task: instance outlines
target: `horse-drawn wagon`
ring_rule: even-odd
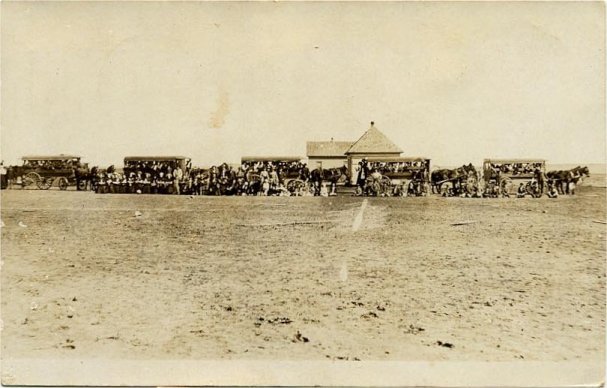
[[[177,190],[182,191],[182,188],[186,183],[190,175],[191,168],[191,159],[184,156],[128,156],[124,158],[124,179],[127,183],[127,192],[140,190],[142,192],[154,192],[170,194],[175,194]],[[177,176],[178,167],[179,168],[181,176]]]
[[[8,173],[11,180],[21,184],[22,188],[37,188],[43,190],[47,190],[54,186],[58,187],[61,190],[66,190],[69,186],[75,185],[79,191],[86,189],[88,178],[88,164],[82,163],[79,155],[63,155],[43,156],[23,156],[23,165],[10,167]]]
[[[302,158],[294,156],[245,156],[241,158],[241,165],[246,171],[246,180],[248,183],[250,194],[255,194],[260,191],[266,193],[272,190],[276,191],[282,188],[287,190],[291,194],[296,194],[307,189],[307,168],[302,162]]]
[[[365,160],[366,166],[362,163],[361,168],[366,169],[367,172],[363,190],[364,194],[378,196],[424,196],[429,194],[429,183],[430,159],[422,157],[373,157]]]
[[[544,192],[546,167],[544,159],[485,159],[483,165],[484,196],[489,197],[508,196],[513,195],[522,196],[529,195],[537,198],[541,197]]]

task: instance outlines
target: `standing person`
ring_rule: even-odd
[[[369,174],[367,161],[364,157],[359,163],[357,182],[357,184],[360,188],[362,193],[364,189],[365,183],[367,178]]]
[[[383,192],[381,184],[381,180],[382,176],[379,170],[375,168],[374,167],[370,175],[371,179],[372,177],[372,182],[371,186],[373,190],[375,196],[379,196],[383,194]]]
[[[104,173],[99,172],[98,175],[96,189],[96,193],[99,193],[103,194],[107,193],[107,175]]]
[[[165,194],[165,175],[163,171],[161,169],[160,171],[157,178],[157,193],[160,194]]]
[[[150,185],[150,193],[153,194],[158,194],[158,186],[159,184],[157,175],[154,175],[151,180]]]
[[[173,172],[174,180],[174,190],[176,194],[176,195],[180,195],[181,191],[180,190],[180,184],[183,178],[183,171],[179,165],[178,165]]]
[[[321,163],[318,163],[318,167],[311,172],[310,175],[310,179],[312,183],[314,190],[314,196],[320,196],[321,192],[324,175],[322,165]]]
[[[260,192],[257,194],[260,195],[267,196],[269,191],[270,185],[270,181],[269,183],[270,178],[269,174],[265,167],[263,167],[260,173]]]
[[[0,164],[0,189],[6,189],[8,185],[7,178],[7,170],[4,165],[4,161],[1,161]]]
[[[269,177],[270,186],[273,191],[277,190],[278,189],[279,181],[279,176],[274,166],[270,166]]]
[[[108,192],[112,194],[115,192],[114,183],[114,175],[113,173],[109,173],[105,176],[107,176],[107,182]]]
[[[537,182],[540,195],[541,197],[544,193],[544,188],[546,184],[547,178],[545,174],[540,167],[537,167],[534,172],[534,178],[535,178]]]
[[[217,167],[213,165],[210,169],[209,172],[209,177],[207,183],[207,193],[209,193],[213,195],[219,195],[217,188],[218,184],[218,178]]]
[[[143,179],[142,184],[142,192],[145,194],[150,194],[151,192],[151,174],[148,172],[146,172]]]
[[[167,173],[165,176],[164,187],[164,193],[167,194],[172,194],[172,192],[174,188],[174,178],[172,174],[171,173]]]
[[[310,172],[308,168],[306,163],[302,163],[302,164],[299,170],[299,179],[301,179],[304,183],[308,183],[310,175]]]

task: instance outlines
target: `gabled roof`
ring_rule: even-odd
[[[350,141],[307,141],[307,157],[345,157],[345,153],[350,147],[353,143]]]
[[[346,152],[346,154],[359,153],[402,153],[403,151],[397,146],[371,123],[371,127],[354,143],[351,146]]]

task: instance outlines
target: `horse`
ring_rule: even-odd
[[[324,170],[320,167],[315,169],[310,172],[310,181],[312,185],[314,192],[314,196],[319,196],[322,184],[324,177]]]
[[[91,182],[94,175],[92,173],[88,166],[88,163],[79,163],[74,169],[74,174],[76,183],[76,187],[78,191],[82,191],[86,190]]]
[[[338,183],[345,183],[349,182],[350,177],[348,172],[348,168],[345,166],[337,168],[323,169],[323,180],[330,182],[330,190],[329,195],[332,196],[336,195],[336,188]]]
[[[344,182],[348,182],[349,180],[348,168],[345,166],[337,168],[323,169],[319,167],[315,169],[310,172],[310,183],[311,181],[314,189],[314,195],[318,196],[322,187],[322,183],[326,181],[330,183],[330,190],[328,195],[332,196],[336,196],[336,187],[338,183]]]
[[[100,170],[98,166],[94,166],[88,171],[87,175],[87,179],[85,180],[86,184],[86,187],[84,187],[84,190],[89,189],[92,191],[96,191],[97,186],[99,178],[98,176]],[[79,182],[78,178],[78,174],[82,173],[80,172],[76,172],[77,178],[77,188]]]
[[[477,171],[475,167],[470,163],[467,165],[463,165],[455,169],[442,169],[436,170],[431,173],[431,181],[432,191],[435,193],[440,193],[441,191],[442,184],[449,181],[453,182],[454,187],[459,186],[462,179],[467,179],[472,172],[476,176]]]
[[[574,168],[569,170],[557,170],[548,172],[546,175],[549,180],[552,180],[559,194],[574,194],[575,186],[578,182],[583,176],[590,177],[588,166],[578,166]]]
[[[24,170],[23,166],[9,166],[7,169],[7,176],[6,176],[8,183],[8,188],[12,188],[13,185],[18,183],[22,178],[24,174]]]
[[[587,166],[582,167],[580,166],[575,167],[577,168],[572,169],[573,175],[572,179],[570,181],[567,186],[568,193],[573,194],[571,195],[575,194],[575,190],[576,186],[580,180],[582,180],[584,176],[588,177],[590,176],[589,169]]]

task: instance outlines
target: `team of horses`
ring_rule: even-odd
[[[560,195],[561,194],[575,194],[575,190],[578,183],[584,177],[589,177],[590,175],[589,168],[586,166],[578,166],[574,168],[569,170],[557,170],[546,173],[546,177],[554,182],[554,184]]]
[[[496,172],[493,176],[491,171],[484,171],[491,176],[481,177],[480,172],[470,163],[453,169],[438,169],[431,172],[430,177],[430,184],[432,193],[449,196],[486,197],[508,195],[510,188],[506,186],[512,183],[510,179],[502,179]],[[585,177],[590,177],[589,167],[585,166],[578,166],[568,170],[556,170],[545,173],[541,172],[534,178],[523,183],[518,192],[519,196],[529,195],[535,197],[539,197],[546,193],[550,196],[575,194],[576,185]],[[481,186],[482,177],[486,182],[495,182]],[[410,184],[412,184],[417,180],[413,179]]]
[[[430,176],[432,192],[437,194],[452,195],[458,195],[464,192],[471,195],[478,191],[478,183],[479,177],[476,168],[470,163],[454,169],[439,169],[432,172]],[[447,190],[443,191],[443,187],[446,183],[449,186]]]

